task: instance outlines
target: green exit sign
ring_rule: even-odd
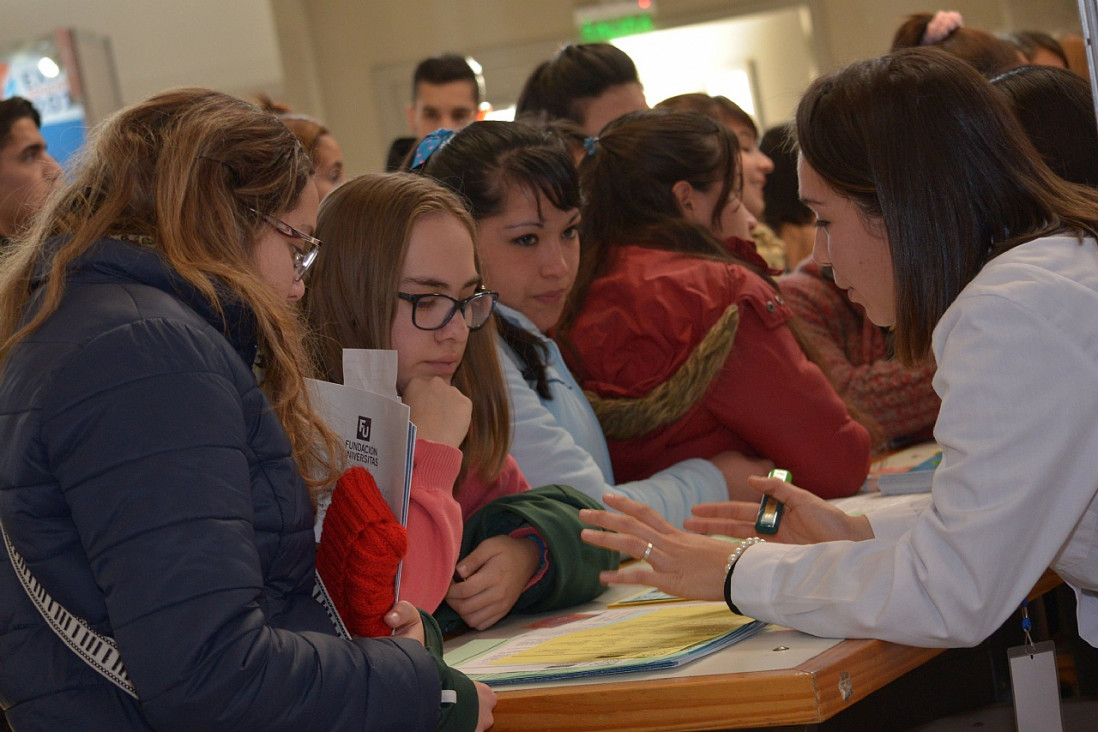
[[[613,39],[652,31],[656,28],[652,16],[644,12],[621,17],[587,21],[580,25],[579,32],[581,41],[586,43],[603,42]]]

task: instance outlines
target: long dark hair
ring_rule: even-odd
[[[1007,97],[1019,121],[1049,167],[1058,175],[1068,181],[1098,187],[1098,129],[1090,84],[1081,76],[1067,69],[1049,66],[1023,66],[991,79],[992,84]]]
[[[889,240],[894,271],[896,356],[905,363],[915,364],[929,353],[931,332],[946,309],[989,259],[1019,244],[1043,236],[1070,231],[1098,237],[1098,192],[1064,181],[1051,172],[1016,120],[1002,96],[968,64],[936,48],[905,49],[878,59],[858,62],[813,82],[799,104],[796,115],[797,138],[802,156],[830,187],[853,201],[865,216],[883,221]]]
[[[616,249],[629,243],[741,264],[768,278],[766,273],[738,258],[706,227],[685,218],[671,189],[679,181],[686,181],[702,192],[718,185],[721,191],[714,212],[714,221],[740,185],[739,142],[729,127],[699,113],[668,110],[648,110],[628,114],[608,124],[601,134],[593,154],[584,159],[580,165],[581,187],[585,196],[581,235],[582,243],[578,278],[556,331],[557,338],[573,358],[578,356],[569,336],[569,329],[579,314],[592,283],[610,269]]]
[[[552,130],[521,122],[486,121],[474,123],[459,132],[429,158],[421,171],[457,192],[463,200],[476,221],[501,213],[509,189],[517,186],[537,193],[555,208],[565,211],[580,208],[581,200],[578,179],[566,141]],[[551,399],[545,368],[546,348],[540,339],[502,317],[496,317],[497,331],[520,360],[524,378],[542,398]]]

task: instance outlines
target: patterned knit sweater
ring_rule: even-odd
[[[809,258],[794,271],[778,279],[787,305],[799,319],[801,332],[817,347],[837,391],[877,421],[887,439],[894,443],[905,438],[929,439],[941,402],[931,387],[935,364],[909,368],[892,359],[885,331],[868,320],[861,308],[851,303],[839,287],[822,275],[819,266]]]

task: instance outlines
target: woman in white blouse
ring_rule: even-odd
[[[917,515],[910,510],[853,518],[817,498],[774,479],[751,479],[755,488],[786,503],[781,528],[767,543],[748,541],[730,555],[728,543],[674,529],[643,507],[609,496],[605,503],[627,515],[590,511],[582,518],[619,534],[585,530],[590,543],[648,556],[651,565],[604,573],[605,582],[644,582],[687,597],[724,600],[744,614],[819,635],[876,638],[926,647],[975,645],[1000,626],[1050,565],[1077,592],[1080,636],[1098,645],[1098,327],[1098,193],[1059,179],[1046,167],[994,89],[972,68],[936,49],[910,49],[850,66],[814,82],[797,108],[801,198],[817,213],[816,261],[834,268],[836,281],[876,324],[894,326],[897,357],[910,364],[933,354],[938,367],[934,385],[943,402],[934,435],[944,451],[928,508]],[[757,505],[727,503],[686,522],[695,531],[752,537]]]

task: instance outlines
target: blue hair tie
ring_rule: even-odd
[[[410,167],[411,170],[419,170],[437,150],[452,138],[455,133],[447,129],[439,129],[427,134],[418,145]]]
[[[584,147],[588,156],[593,156],[597,149],[599,138],[595,137],[586,137],[583,142]]]

